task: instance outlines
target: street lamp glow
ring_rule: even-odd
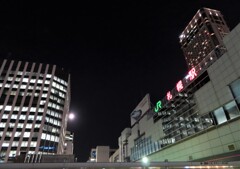
[[[75,115],[72,113],[69,114],[69,119],[72,120],[75,118]]]
[[[149,163],[149,159],[147,157],[143,157],[142,159],[142,163],[145,165],[148,165]]]

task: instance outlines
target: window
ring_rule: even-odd
[[[30,128],[31,129],[32,128],[32,124],[26,124],[26,128]]]
[[[238,117],[240,114],[235,101],[233,101],[229,103],[224,106],[225,111],[227,112],[231,120],[232,119]]]
[[[32,147],[36,147],[37,146],[37,142],[31,142],[30,145]]]
[[[222,107],[214,111],[214,114],[216,118],[217,122],[217,124],[221,124],[227,121],[227,119],[224,111]]]
[[[9,146],[9,142],[3,142],[2,147],[8,147]]]
[[[230,85],[230,87],[235,99],[236,99],[237,103],[240,104],[240,79],[237,80]]]
[[[24,132],[24,133],[23,137],[27,138],[30,137],[30,132]]]
[[[28,142],[27,141],[23,141],[21,145],[21,147],[27,147]]]

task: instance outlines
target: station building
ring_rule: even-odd
[[[240,156],[240,61],[240,23],[232,31],[222,37],[222,42],[215,47],[203,58],[194,66],[190,65],[189,69],[185,77],[178,81],[173,89],[166,92],[166,96],[158,101],[155,106],[151,106],[150,97],[148,93],[131,113],[131,127],[124,129],[121,134],[118,140],[119,146],[119,161],[139,161],[144,157],[148,157],[150,161],[185,161],[216,160],[219,158],[230,161]]]

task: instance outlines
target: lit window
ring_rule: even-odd
[[[31,107],[30,110],[30,112],[36,112],[36,107]]]
[[[23,82],[26,82],[27,83],[29,79],[27,78],[23,78]]]
[[[27,138],[30,137],[30,132],[24,132],[24,133],[23,137]]]
[[[42,97],[45,98],[47,97],[47,94],[42,94]]]
[[[17,119],[17,115],[13,114],[11,117],[11,119]]]
[[[25,120],[26,116],[27,115],[20,115],[20,119],[19,117],[20,120]]]
[[[29,115],[28,118],[28,120],[34,120],[34,115]]]
[[[15,132],[14,137],[20,137],[21,133],[22,132]]]
[[[41,121],[42,120],[42,116],[37,116],[37,120]]]
[[[6,106],[5,109],[6,111],[10,111],[12,107],[13,106]]]
[[[22,85],[21,84],[20,89],[26,89],[26,85]]]
[[[42,133],[41,139],[45,139],[46,138],[46,134],[44,133]]]
[[[21,146],[22,147],[27,147],[28,142],[26,141],[22,141]]]
[[[18,141],[13,141],[12,146],[12,147],[16,147],[20,144],[19,143]]]
[[[50,135],[48,133],[46,136],[46,140],[50,140]]]
[[[54,141],[55,140],[55,136],[52,136],[50,141]]]
[[[23,123],[18,123],[17,128],[23,128]]]
[[[16,151],[10,151],[9,156],[10,157],[15,157],[16,155]]]
[[[8,114],[3,114],[2,119],[8,119]]]
[[[43,82],[44,81],[39,79],[38,82],[38,83],[42,84]]]
[[[20,107],[16,106],[14,107],[14,111],[19,111]]]
[[[31,142],[30,145],[30,147],[36,147],[37,146],[37,142]]]
[[[35,79],[31,79],[30,81],[31,83],[35,83],[37,81]]]
[[[9,142],[3,142],[2,147],[9,147]]]
[[[32,128],[32,124],[28,124],[27,123],[26,128]]]
[[[22,111],[27,111],[28,109],[28,107],[24,107],[23,106]]]

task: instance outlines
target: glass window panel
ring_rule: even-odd
[[[26,147],[28,142],[27,141],[23,141],[21,144],[22,147]]]
[[[238,117],[240,114],[236,104],[235,101],[233,101],[229,103],[224,106],[224,108],[228,114],[231,120],[232,119]]]
[[[2,147],[8,147],[9,146],[9,142],[3,142]]]
[[[45,139],[46,138],[46,134],[44,133],[42,133],[41,139]]]
[[[27,136],[27,138],[30,137],[30,132],[24,132],[24,136],[22,136],[26,138]]]
[[[6,111],[10,111],[12,107],[13,106],[6,106],[5,109]]]
[[[240,79],[237,80],[230,85],[232,91],[234,96],[237,100],[237,103],[240,103]]]
[[[220,124],[226,122],[227,120],[225,113],[222,107],[214,111],[214,114],[216,118],[218,124]]]
[[[14,147],[18,146],[19,142],[18,141],[14,141],[12,144],[13,148]]]
[[[37,142],[31,142],[30,145],[32,147],[36,147],[37,146]]]

